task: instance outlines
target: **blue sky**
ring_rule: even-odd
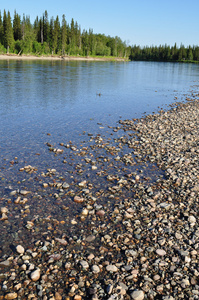
[[[40,0],[29,1],[25,0],[1,0],[1,4],[0,8],[2,15],[4,8],[7,12],[9,10],[13,19],[15,8],[19,15],[23,16],[23,13],[30,16],[32,24],[37,16],[41,17],[46,9],[48,13],[49,18],[59,16],[61,22],[62,15],[65,14],[67,22],[70,23],[72,17],[82,28],[88,30],[92,28],[94,33],[101,33],[115,37],[118,36],[129,45],[137,44],[141,46],[166,44],[172,46],[176,42],[179,47],[182,42],[185,46],[192,45],[199,45],[199,19],[198,15],[199,7],[199,0],[169,0],[165,1],[161,0],[117,0],[113,1],[107,0],[102,0],[98,1],[92,0],[58,0],[54,1]]]

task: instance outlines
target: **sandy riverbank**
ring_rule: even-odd
[[[126,61],[126,59],[122,58],[115,58],[99,57],[91,57],[65,56],[44,56],[24,55],[6,54],[1,54],[0,56],[0,60],[54,60],[59,61],[57,60],[74,61]]]

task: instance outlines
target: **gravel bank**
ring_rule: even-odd
[[[199,194],[199,103],[198,98],[199,94],[195,94],[186,104],[180,103],[168,111],[163,111],[138,120],[121,120],[119,126],[113,130],[118,133],[113,145],[108,144],[99,136],[95,138],[94,150],[98,151],[103,148],[112,156],[115,163],[119,161],[124,164],[124,176],[118,175],[117,169],[112,168],[112,174],[107,174],[94,159],[89,159],[87,149],[71,149],[81,156],[97,175],[106,177],[106,191],[102,189],[95,189],[92,185],[92,174],[88,180],[79,181],[76,185],[80,192],[70,190],[70,184],[60,182],[57,195],[57,202],[61,201],[62,194],[69,190],[68,196],[72,199],[74,205],[78,205],[81,209],[76,217],[69,219],[71,228],[78,228],[76,235],[71,235],[68,230],[64,230],[64,220],[45,220],[40,216],[26,223],[26,229],[32,237],[31,244],[21,243],[11,245],[12,255],[4,254],[0,261],[0,299],[57,299],[111,299],[161,299],[165,300],[180,299],[199,299],[199,272],[198,265],[199,243],[198,214]],[[10,205],[25,204],[30,191],[20,190],[11,192],[12,199],[5,205],[1,207],[1,221],[4,227],[8,226],[10,217]],[[160,176],[155,182],[143,177],[142,173],[129,171],[131,166],[148,163],[156,165],[164,172],[165,176]],[[51,169],[44,175],[43,188],[53,188],[57,184],[52,180],[56,170]],[[75,146],[60,144],[60,149],[53,149],[49,143],[49,150],[60,155],[68,148]],[[129,153],[120,156],[119,149],[128,146]],[[20,172],[38,172],[32,166],[26,167]],[[39,239],[35,239],[34,233],[40,221]],[[102,197],[106,197],[107,205],[100,205],[98,201]],[[42,231],[42,225],[45,221],[49,224],[47,231]],[[79,164],[78,172],[84,168]],[[52,225],[59,229],[51,230]],[[69,208],[61,206],[67,212]]]

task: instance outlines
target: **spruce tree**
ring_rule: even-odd
[[[62,20],[61,35],[61,41],[62,51],[62,55],[65,55],[66,46],[67,38],[67,26],[66,22],[65,15],[62,16]]]
[[[22,31],[21,20],[20,16],[16,13],[16,9],[14,13],[13,25],[13,29],[14,39],[15,41],[23,39],[22,38]]]
[[[49,34],[50,28],[48,19],[48,15],[47,10],[46,10],[43,17],[43,41],[49,43]]]
[[[8,11],[7,15],[5,10],[4,9],[3,25],[3,29],[4,39],[3,44],[4,42],[4,46],[7,50],[8,53],[10,48],[11,49],[12,49],[14,45],[14,41],[13,30],[11,21],[10,12]]]
[[[1,15],[1,10],[0,12],[0,42],[3,46],[3,23]]]
[[[59,45],[60,31],[60,26],[59,17],[57,16],[55,21],[54,22],[53,30],[52,35],[52,48],[54,53],[58,53],[59,49]]]

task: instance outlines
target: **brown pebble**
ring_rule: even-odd
[[[5,299],[9,300],[14,299],[16,299],[18,297],[17,293],[13,292],[15,293],[7,293],[9,294],[5,295]]]
[[[59,294],[61,293],[56,292],[55,295],[55,300],[61,300],[62,298],[63,297]]]
[[[81,300],[83,298],[79,295],[75,295],[74,298],[74,300]]]
[[[77,196],[74,197],[74,202],[79,203],[80,203],[84,202],[84,198]]]

